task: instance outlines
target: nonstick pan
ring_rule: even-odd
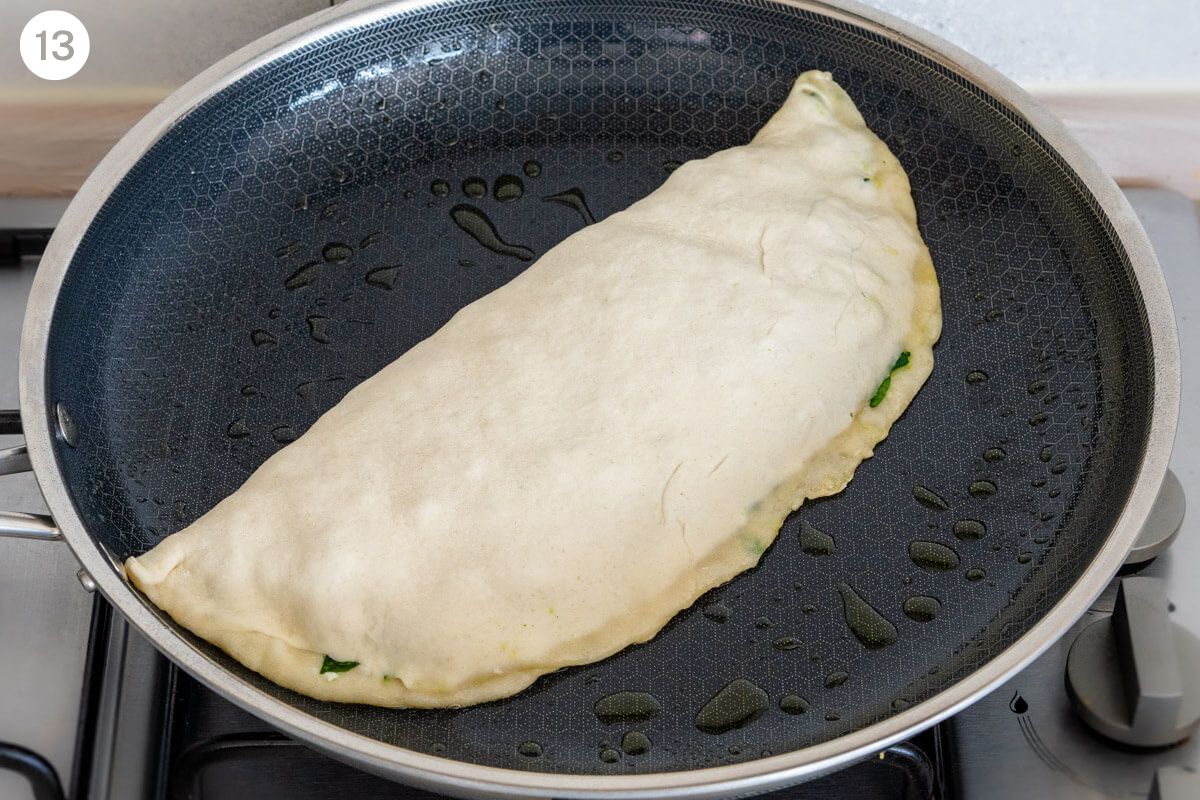
[[[1121,194],[1055,121],[1010,83],[970,57],[904,24],[850,3],[668,0],[447,0],[339,5],[238,52],[173,95],[119,143],[78,194],[49,245],[32,294],[21,347],[22,410],[30,457],[55,521],[7,517],[8,530],[65,538],[104,595],[169,657],[209,686],[287,732],[366,769],[449,793],[479,796],[714,796],[760,792],[862,757],[958,710],[1033,658],[1069,626],[1116,571],[1146,517],[1165,471],[1178,407],[1178,359],[1171,306],[1149,245]],[[780,105],[794,76],[810,67],[830,70],[903,163],[942,284],[945,322],[932,379],[844,493],[800,508],[757,569],[708,594],[653,640],[597,664],[557,672],[512,699],[461,710],[407,711],[317,702],[272,685],[172,623],[128,586],[118,565],[207,511],[356,384],[432,333],[459,308],[509,281],[555,242],[651,192],[679,162],[747,141]],[[600,719],[595,703],[620,690],[653,694],[658,713]],[[699,709],[732,682],[739,698],[722,723],[696,727]],[[642,732],[650,747],[624,747],[627,732]],[[879,626],[894,628],[894,642],[880,646]]]

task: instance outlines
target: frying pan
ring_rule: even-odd
[[[1119,192],[1055,121],[1013,85],[967,55],[905,24],[851,3],[665,0],[446,0],[347,4],[299,22],[233,55],[174,94],[124,138],[80,190],[49,245],[30,298],[21,351],[21,405],[29,456],[55,521],[7,516],[8,532],[65,538],[103,594],[169,657],[212,688],[287,732],[360,767],[443,792],[479,796],[721,796],[765,791],[864,756],[958,710],[1033,658],[1077,618],[1116,570],[1145,519],[1165,471],[1178,408],[1178,358],[1171,306],[1147,240]],[[710,593],[652,640],[597,664],[553,673],[512,699],[461,710],[405,711],[317,702],[272,685],[175,625],[128,586],[118,565],[208,510],[357,383],[433,332],[459,308],[508,281],[554,243],[653,190],[676,163],[747,141],[778,107],[796,74],[812,67],[830,70],[909,171],[922,232],[942,279],[945,326],[931,380],[844,493],[800,508],[757,569]],[[697,710],[737,678],[757,686],[727,731],[698,730]],[[602,722],[593,711],[598,699],[618,691],[651,692],[661,709],[650,719]],[[878,614],[897,629],[894,644],[869,648],[855,633]],[[635,728],[652,742],[648,752],[620,754],[621,737]],[[804,544],[809,525],[833,539],[831,555]]]

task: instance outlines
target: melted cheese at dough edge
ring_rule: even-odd
[[[548,623],[543,637],[522,639],[520,629],[493,636],[490,628],[478,634],[500,652],[490,655],[481,648],[437,647],[436,636],[427,636],[419,653],[397,653],[376,634],[379,605],[369,613],[348,610],[341,632],[331,625],[309,624],[300,588],[287,596],[293,606],[283,612],[270,607],[272,592],[244,584],[255,576],[253,565],[232,564],[238,580],[226,581],[214,572],[213,562],[238,557],[220,549],[236,547],[238,539],[217,530],[247,525],[264,507],[245,509],[227,500],[187,530],[169,538],[151,552],[126,563],[133,583],[182,624],[226,650],[244,664],[280,684],[317,698],[391,706],[434,707],[476,703],[514,694],[544,673],[566,666],[593,662],[655,635],[668,620],[704,592],[754,565],[775,537],[785,516],[807,499],[834,494],[846,486],[859,462],[869,456],[920,388],[933,366],[932,347],[940,332],[940,300],[932,263],[915,227],[915,215],[905,174],[884,144],[867,131],[849,98],[823,73],[807,73],[799,78],[790,99],[747,148],[737,148],[680,168],[661,189],[631,208],[622,233],[649,248],[664,235],[689,237],[700,244],[666,252],[693,254],[709,248],[723,269],[744,268],[745,253],[723,254],[737,235],[717,236],[722,231],[688,230],[689,221],[672,218],[671,211],[687,207],[686,202],[670,203],[668,187],[679,186],[685,194],[695,186],[725,192],[729,175],[704,175],[705,168],[721,172],[723,161],[744,158],[747,150],[785,170],[796,160],[788,150],[793,139],[820,128],[823,136],[842,135],[859,163],[805,164],[808,193],[816,195],[808,215],[830,227],[822,258],[842,247],[873,247],[872,258],[898,271],[893,285],[882,282],[861,292],[863,301],[847,292],[846,308],[881,327],[880,342],[869,350],[863,347],[861,370],[847,365],[849,388],[833,386],[829,391],[851,393],[857,399],[845,405],[847,422],[841,427],[827,421],[816,424],[789,423],[783,435],[807,432],[820,441],[806,453],[799,468],[771,477],[769,468],[741,467],[749,476],[740,486],[768,480],[742,512],[742,520],[692,540],[685,531],[667,553],[661,575],[671,580],[647,595],[643,584],[629,583],[640,591],[635,610],[613,607],[568,635]],[[807,274],[795,264],[805,253],[805,242],[776,239],[769,223],[761,231],[751,265],[761,273],[737,276],[772,298],[776,281],[810,287],[821,278],[837,279],[837,265],[830,266],[831,275]],[[596,237],[605,237],[607,220],[568,239],[507,286],[467,308],[507,303],[513,294],[562,279],[575,259],[593,269],[609,266],[588,262],[589,250],[578,250],[580,240],[589,244],[591,253],[603,248]],[[664,531],[679,521],[694,522],[687,510],[705,485],[686,461],[677,466],[661,465],[659,481],[648,487],[653,502],[637,504],[643,519],[655,510],[661,519],[646,524],[647,532]],[[336,424],[347,424],[337,408],[354,406],[354,397],[394,368],[395,363],[351,393],[302,438],[267,462],[243,488],[278,497],[279,489],[258,476],[274,463],[297,459],[304,451],[296,445]],[[441,356],[481,339],[479,326],[469,327],[487,308],[457,315],[445,328],[397,361],[418,361],[434,340],[452,340]],[[639,319],[666,309],[687,309],[689,288],[668,280],[652,285],[664,297],[642,298]],[[416,504],[402,507],[400,517],[419,515],[406,522],[406,532],[424,527],[445,530],[444,509]],[[578,296],[566,291],[552,297],[578,306],[560,311],[555,320],[569,325],[588,320],[589,302],[608,303],[609,297]],[[911,352],[910,365],[894,373],[888,394],[875,409],[866,402],[900,350]],[[607,286],[617,286],[617,299],[637,298],[638,272],[616,268]],[[318,674],[325,652],[340,660],[360,660],[362,665],[331,680]],[[846,230],[884,233],[882,241],[841,242],[842,229],[834,226],[840,215],[847,219]],[[777,347],[794,356],[798,332],[789,340],[787,330],[773,340],[770,330],[754,346]],[[860,186],[822,193],[821,180],[859,180]],[[556,597],[571,598],[560,586],[561,595],[546,598],[546,616],[559,616]],[[457,568],[442,566],[447,592],[454,593]],[[522,605],[520,624],[537,626],[543,623]],[[562,607],[574,623],[587,619],[586,611]],[[505,339],[502,331],[497,337],[500,347],[522,345],[521,338]],[[845,205],[825,221],[825,202]],[[356,568],[336,558],[339,577]],[[715,458],[704,466],[716,473],[727,467]],[[684,493],[684,510],[677,510],[672,490]],[[452,482],[458,477],[468,491],[472,476],[442,476]],[[464,593],[475,600],[487,595],[487,588]],[[862,205],[855,206],[854,188],[864,193]],[[741,287],[733,287],[728,297],[736,304]],[[314,648],[312,639],[318,635],[329,645]],[[890,317],[889,301],[905,313]],[[661,350],[674,346],[668,335],[663,337]],[[801,325],[784,315],[776,323]],[[544,369],[571,369],[549,361]],[[774,255],[797,256],[780,264]],[[346,598],[347,609],[354,609],[358,600]],[[478,465],[466,458],[466,473]],[[632,293],[618,294],[623,286],[632,286]],[[762,452],[774,452],[773,445],[762,445]],[[734,315],[737,322],[748,324],[747,317]],[[311,527],[299,511],[303,529]],[[641,544],[631,537],[621,545]],[[618,574],[613,590],[623,588]],[[456,618],[471,618],[467,608]],[[703,384],[703,375],[688,378]],[[757,286],[768,280],[772,289]],[[291,543],[286,531],[280,541]],[[395,616],[395,608],[380,613]],[[485,414],[477,422],[492,420]]]

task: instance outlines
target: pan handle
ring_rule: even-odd
[[[45,515],[28,514],[16,512],[0,512],[0,538],[13,538],[30,539],[44,541],[61,541],[63,537],[61,533],[55,525],[53,519]]]
[[[55,525],[53,519],[47,516],[12,512],[0,512],[0,538],[19,538],[49,541],[58,541],[62,539],[61,533]],[[17,446],[0,450],[0,476],[28,472],[32,469],[26,446]],[[18,434],[22,433],[19,411],[0,411],[0,434]]]

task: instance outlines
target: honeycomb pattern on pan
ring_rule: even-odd
[[[656,639],[596,665],[555,673],[514,699],[465,710],[413,712],[319,703],[268,684],[201,642],[213,658],[302,710],[366,736],[445,757],[520,769],[616,774],[712,766],[790,751],[868,725],[955,683],[1004,649],[1061,598],[1102,544],[1139,462],[1152,394],[1146,321],[1123,252],[1084,190],[1042,142],[994,101],[915,54],[842,22],[768,2],[547,2],[457,2],[417,10],[313,42],[239,81],[183,119],[124,179],[82,242],[61,293],[52,333],[48,395],[70,408],[81,432],[78,448],[60,448],[59,460],[85,523],[116,557],[141,552],[211,507],[357,383],[433,332],[459,308],[509,280],[554,243],[655,189],[675,163],[746,141],[778,106],[797,72],[814,67],[832,70],[910,173],[922,228],[941,276],[946,325],[933,378],[844,494],[804,506],[787,524],[761,565],[678,616]],[[752,724],[718,735],[697,732],[693,716],[711,695],[733,678],[749,679],[768,693],[771,707]],[[859,644],[844,620],[838,584],[849,584],[898,629],[897,643],[872,652]],[[597,698],[620,689],[652,692],[663,709],[644,723],[603,725],[591,711]],[[510,250],[487,249],[455,224],[450,210],[466,205],[486,214]],[[951,546],[960,563],[948,571],[923,570],[908,557],[909,542],[920,538]],[[650,737],[650,752],[602,762],[598,753],[634,728]],[[820,558],[801,551],[798,532],[802,520],[834,537],[837,552]],[[908,619],[901,606],[913,594],[938,597],[941,613],[929,623]],[[986,523],[982,539],[959,540],[953,524],[967,518]],[[914,485],[937,493],[949,508],[938,512],[914,500]],[[777,705],[787,693],[803,696],[810,708],[793,716]],[[718,601],[731,611],[724,623],[703,615],[703,606]],[[527,739],[543,745],[538,758],[517,752]],[[983,479],[996,485],[992,496],[968,490]],[[773,646],[783,636],[799,640],[791,650]]]

